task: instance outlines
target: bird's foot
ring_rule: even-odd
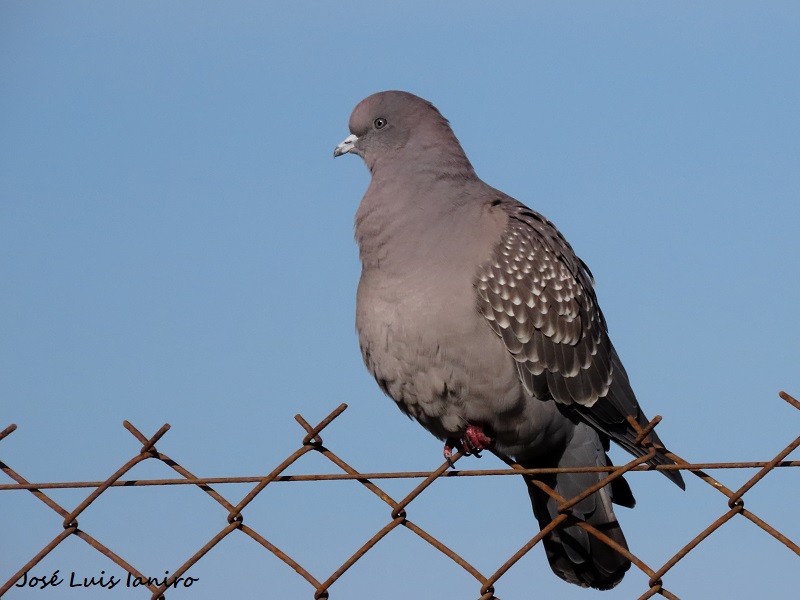
[[[444,448],[444,458],[452,465],[452,460],[453,450],[457,450],[461,451],[466,455],[474,455],[480,458],[482,450],[491,448],[494,444],[494,439],[486,433],[481,425],[469,424],[466,429],[461,439],[447,438]]]

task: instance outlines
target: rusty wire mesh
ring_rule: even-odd
[[[149,438],[126,420],[123,425],[142,445],[138,453],[103,481],[32,482],[0,460],[0,469],[16,483],[0,484],[0,491],[27,490],[61,517],[63,527],[50,542],[20,567],[0,588],[0,598],[26,573],[68,538],[75,535],[132,576],[140,579],[153,600],[167,597],[165,592],[208,552],[234,531],[248,536],[291,568],[310,585],[315,599],[328,599],[330,590],[341,576],[397,527],[404,527],[454,562],[476,581],[476,597],[482,600],[499,600],[495,595],[495,583],[550,531],[566,524],[575,524],[625,556],[648,577],[648,587],[639,598],[643,600],[658,595],[671,599],[679,598],[664,585],[665,575],[683,558],[717,530],[737,516],[746,519],[800,557],[800,546],[750,510],[745,508],[743,496],[776,467],[800,467],[800,461],[785,460],[800,444],[800,435],[766,462],[737,462],[691,463],[674,454],[669,454],[676,464],[655,467],[645,464],[655,453],[647,436],[660,420],[657,416],[643,429],[631,418],[631,423],[639,432],[637,442],[649,452],[618,467],[524,469],[507,457],[495,453],[510,469],[453,470],[446,461],[434,471],[361,473],[322,443],[321,432],[347,408],[343,403],[314,427],[299,414],[295,418],[304,431],[301,445],[266,476],[199,478],[171,458],[156,449],[156,444],[171,427],[165,424]],[[436,480],[469,476],[519,475],[532,477],[533,483],[560,503],[559,515],[490,574],[484,574],[455,551],[408,518],[406,508]],[[727,506],[722,514],[671,556],[662,566],[653,566],[619,545],[591,525],[574,517],[569,510],[582,499],[628,471],[679,469],[689,471],[727,498]],[[78,526],[78,516],[111,487],[169,486],[194,485],[214,499],[228,515],[219,531],[163,581],[152,582],[130,562]],[[364,487],[389,506],[389,521],[325,578],[316,576],[260,533],[244,523],[243,511],[272,482],[327,481],[351,480]],[[563,498],[534,476],[558,472],[606,472],[607,476],[595,486],[572,498]],[[333,474],[283,475],[287,468],[308,452],[320,453],[343,472]],[[163,462],[178,474],[177,478],[126,480],[122,479],[135,465],[151,459]],[[732,468],[757,469],[756,473],[737,490],[731,490],[705,471]],[[377,479],[417,478],[422,480],[410,493],[397,501],[376,484]],[[73,510],[63,508],[42,490],[87,488],[92,490]],[[237,503],[232,502],[211,486],[231,483],[255,483],[251,490]],[[800,402],[782,391],[779,397],[800,411]],[[16,430],[16,425],[10,425],[0,432],[0,441]],[[452,460],[453,464],[463,456],[459,453]]]

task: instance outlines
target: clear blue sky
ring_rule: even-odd
[[[439,464],[442,446],[385,399],[362,366],[353,327],[354,297],[359,269],[351,221],[369,176],[358,158],[331,159],[356,101],[380,89],[406,89],[432,100],[450,120],[481,177],[552,218],[593,270],[612,336],[648,415],[662,414],[661,436],[679,454],[696,461],[769,459],[799,432],[800,416],[776,396],[779,389],[800,395],[800,7],[794,2],[549,3],[405,2],[402,8],[374,2],[3,2],[0,11],[0,426],[14,422],[20,429],[0,444],[0,457],[32,481],[103,479],[137,451],[138,445],[120,424],[126,418],[149,435],[166,421],[174,427],[157,446],[200,476],[265,474],[300,443],[297,411],[315,423],[343,400],[351,407],[326,433],[326,442],[361,471],[427,469]],[[389,519],[389,509],[357,484],[275,484],[246,511],[245,520],[323,579]],[[225,524],[225,512],[195,488],[110,490],[79,519],[82,527],[149,574],[173,570]],[[537,531],[521,480],[442,480],[409,508],[409,516],[489,574]],[[789,598],[796,593],[797,557],[742,518],[716,534],[668,575],[666,585],[683,598]],[[331,589],[331,599],[476,598],[478,586],[457,567],[405,531],[396,531]],[[685,494],[654,473],[629,476],[639,504],[618,512],[633,550],[656,567],[726,509],[725,499],[691,476]],[[171,593],[169,598],[312,598],[310,586],[250,540],[236,533],[211,552],[189,573],[201,579],[190,593]],[[0,492],[0,582],[4,580],[60,531],[60,518],[26,492]],[[496,586],[501,599],[601,597],[558,581],[537,547]],[[798,541],[798,472],[774,472],[745,498],[748,507]],[[116,573],[120,570],[77,539],[69,539],[34,572]],[[131,591],[64,591],[13,591],[8,599],[145,597]],[[608,598],[637,598],[646,588],[646,576],[634,570]],[[144,464],[130,477],[169,477],[164,466]],[[51,495],[71,508],[88,492],[64,491]],[[311,456],[291,472],[333,470]],[[464,460],[463,468],[497,467],[494,458]],[[734,488],[750,475],[727,471],[721,480]],[[236,502],[249,488],[235,485],[219,491]],[[385,485],[400,497],[415,484],[406,480]]]

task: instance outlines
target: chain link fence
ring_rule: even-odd
[[[475,579],[475,597],[481,600],[500,600],[495,594],[495,586],[507,571],[532,549],[549,532],[566,524],[576,525],[626,557],[648,577],[648,585],[639,598],[643,600],[658,595],[674,600],[679,597],[667,588],[666,577],[671,569],[713,533],[734,519],[746,519],[800,558],[800,545],[745,507],[744,496],[773,469],[799,467],[800,461],[785,460],[800,444],[800,435],[766,462],[689,463],[673,453],[668,454],[677,464],[653,467],[645,463],[655,455],[647,436],[661,419],[657,416],[643,429],[631,418],[631,424],[638,432],[637,443],[648,451],[645,455],[617,467],[593,467],[566,469],[525,469],[507,457],[495,453],[509,469],[455,470],[447,461],[432,472],[389,472],[361,473],[323,444],[321,432],[348,408],[343,403],[314,427],[298,414],[295,418],[305,433],[300,446],[266,476],[199,478],[168,456],[158,451],[155,445],[171,427],[165,424],[149,438],[126,420],[123,425],[142,445],[140,451],[103,481],[31,482],[5,462],[0,461],[0,468],[14,483],[0,483],[0,492],[26,490],[60,516],[63,526],[48,544],[23,564],[24,557],[19,559],[20,567],[0,588],[0,597],[13,588],[28,572],[68,538],[77,537],[127,572],[141,586],[143,598],[164,599],[169,588],[190,582],[187,571],[230,534],[246,535],[283,562],[308,583],[311,589],[309,595],[318,600],[327,599],[341,576],[396,528],[403,527],[463,569],[465,576]],[[492,573],[483,573],[454,550],[408,518],[406,508],[437,480],[458,477],[508,475],[529,476],[533,484],[559,502],[559,515],[546,527],[521,547]],[[609,538],[593,526],[574,517],[570,509],[584,498],[629,471],[678,469],[690,472],[724,496],[726,503],[720,516],[690,540],[662,565],[651,565]],[[244,523],[243,511],[273,482],[324,481],[349,480],[365,488],[388,506],[388,521],[327,577],[316,576],[259,532]],[[79,527],[78,517],[111,487],[195,485],[220,505],[227,515],[219,531],[167,577],[149,579],[136,566],[99,540]],[[607,476],[596,485],[571,498],[563,498],[535,476],[560,472],[606,472]],[[288,468],[307,453],[318,453],[335,465],[342,473],[326,474],[283,475]],[[153,460],[160,461],[177,473],[176,478],[125,480],[124,476],[137,464]],[[730,489],[707,473],[713,469],[756,469],[756,473],[737,490]],[[90,493],[72,510],[65,508],[48,496],[45,490],[90,488]],[[375,482],[397,478],[420,479],[419,484],[403,498],[394,499]],[[239,502],[232,502],[216,489],[224,484],[255,484]],[[800,411],[800,402],[782,391],[779,397]],[[0,431],[0,441],[16,430],[15,424]],[[463,454],[456,454],[451,462],[456,463]]]

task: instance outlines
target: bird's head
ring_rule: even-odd
[[[334,149],[334,158],[349,153],[360,155],[373,173],[377,165],[402,159],[402,163],[407,165],[417,158],[430,160],[430,153],[458,154],[469,164],[447,121],[431,103],[410,93],[402,91],[386,91],[374,94],[361,101],[352,112],[349,122],[350,135]]]

